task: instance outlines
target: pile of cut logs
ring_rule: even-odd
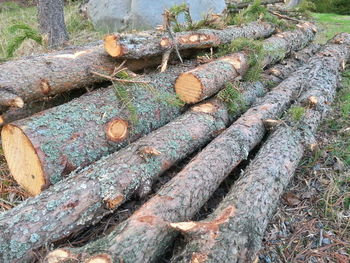
[[[315,26],[307,22],[298,24],[294,30],[274,34],[275,26],[262,22],[254,22],[240,27],[230,26],[222,30],[208,29],[176,33],[171,37],[166,33],[157,31],[134,34],[114,34],[106,36],[104,41],[81,47],[76,47],[43,55],[24,58],[0,64],[0,106],[2,130],[2,147],[11,173],[18,183],[33,196],[14,208],[0,214],[0,262],[33,262],[40,248],[53,246],[54,242],[64,239],[101,221],[104,216],[112,214],[126,201],[136,197],[143,198],[151,196],[153,183],[168,169],[197,152],[187,165],[126,220],[120,223],[107,235],[80,247],[65,247],[53,250],[45,256],[44,262],[102,262],[158,262],[180,233],[187,237],[182,249],[173,254],[169,262],[252,262],[256,259],[265,229],[283,191],[287,185],[305,151],[315,147],[314,134],[321,121],[325,118],[335,94],[340,75],[350,57],[350,34],[340,33],[323,46],[312,44],[316,31]],[[241,81],[249,68],[249,52],[245,50],[201,63],[192,56],[199,50],[218,47],[240,37],[257,39],[266,38],[261,44],[266,52],[263,60],[264,70],[260,81],[252,82]],[[259,145],[260,149],[213,213],[202,221],[190,221],[206,203],[220,184]],[[112,80],[113,86],[99,88],[69,101],[60,94],[70,90],[95,85],[103,85]],[[172,57],[165,72],[150,69],[164,61],[162,55],[176,49],[185,61],[179,64],[176,56]],[[236,102],[232,97],[230,102],[245,106],[232,109],[225,99],[217,94],[226,87],[228,82],[239,95]],[[303,108],[303,115],[296,120],[288,110],[291,107]],[[119,72],[128,72],[132,79],[117,78]],[[132,74],[146,68],[147,74]]]

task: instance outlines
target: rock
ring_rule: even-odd
[[[323,238],[322,241],[322,245],[327,245],[331,244],[331,239],[327,238]]]
[[[212,13],[222,13],[226,7],[225,0],[145,0],[90,0],[87,5],[87,10],[89,18],[91,19],[96,29],[108,32],[118,32],[126,30],[142,30],[151,29],[163,23],[163,19],[162,15],[165,9],[168,9],[177,4],[187,3],[190,8],[191,15],[194,22],[202,19],[205,14]],[[183,22],[183,18],[180,17],[180,22]]]

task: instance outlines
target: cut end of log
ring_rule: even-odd
[[[84,261],[86,263],[112,263],[112,260],[110,256],[106,254],[101,254],[94,256]]]
[[[314,108],[318,103],[318,101],[317,97],[313,96],[310,96],[308,99],[308,103],[310,108]]]
[[[66,260],[71,258],[71,257],[70,253],[66,250],[62,249],[58,249],[49,253],[46,258],[46,262],[49,263],[58,263],[66,261]]]
[[[44,95],[48,95],[50,93],[51,89],[50,85],[48,81],[44,79],[42,79],[40,85],[41,90]]]
[[[182,73],[177,79],[175,85],[175,90],[180,99],[186,103],[195,103],[199,101],[201,97],[203,88],[202,84],[199,79],[192,74],[190,73]]]
[[[125,54],[123,49],[122,45],[118,44],[118,37],[114,35],[106,35],[104,39],[104,48],[105,50],[110,56],[115,57],[119,57]]]
[[[1,127],[5,124],[5,120],[4,120],[3,116],[0,116],[0,127]]]
[[[196,112],[211,113],[216,112],[217,110],[216,106],[214,104],[210,103],[203,103],[203,104],[196,106],[195,105],[192,109],[192,111]]]
[[[23,108],[24,104],[24,102],[22,98],[18,97],[14,99],[13,102],[12,106],[20,108]]]
[[[124,120],[120,119],[116,119],[109,122],[106,127],[106,134],[108,139],[112,141],[117,142],[124,140],[127,137],[128,133],[128,122]]]
[[[118,197],[107,199],[105,201],[105,205],[107,208],[108,209],[113,210],[117,208],[123,201],[124,200],[124,196],[120,195],[116,196]]]
[[[23,131],[19,127],[9,124],[2,129],[2,145],[5,157],[11,173],[20,186],[21,186],[32,195],[38,195],[42,191],[42,187],[46,184],[45,175],[38,155],[34,147]]]
[[[205,254],[199,253],[193,253],[191,259],[190,263],[201,263],[205,262],[208,258],[209,257]]]

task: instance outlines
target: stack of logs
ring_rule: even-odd
[[[66,262],[156,262],[172,244],[179,233],[185,234],[188,238],[182,251],[174,254],[170,262],[253,262],[256,258],[264,231],[280,196],[288,183],[307,147],[314,144],[314,133],[327,112],[334,97],[340,74],[350,55],[350,34],[340,33],[323,46],[312,44],[316,31],[313,25],[307,22],[297,25],[296,29],[272,35],[275,29],[273,25],[262,22],[254,22],[240,27],[231,26],[221,30],[207,29],[170,35],[158,31],[135,34],[115,34],[106,36],[104,41],[48,54],[7,62],[0,65],[0,96],[3,150],[11,173],[19,184],[33,196],[14,208],[0,215],[0,258],[2,262],[30,262],[36,258],[37,251],[99,222],[105,216],[114,212],[126,201],[136,196],[143,198],[150,195],[153,183],[167,170],[199,149],[203,148],[192,160],[129,218],[115,227],[107,236],[77,248],[60,248],[49,253],[43,261],[51,263]],[[263,60],[265,70],[258,82],[239,82],[249,69],[249,52],[244,50],[201,64],[192,56],[199,50],[218,47],[240,37],[259,39],[266,38],[262,43],[264,50],[277,52],[267,52]],[[207,219],[199,222],[190,221],[213,194],[220,184],[242,161],[247,159],[250,151],[261,142],[269,130],[270,135],[225,198]],[[178,65],[175,57],[170,59],[170,65],[165,72],[159,73],[154,71],[131,79],[117,79],[114,75],[125,68],[135,72],[161,64],[163,54],[176,48],[186,61]],[[90,92],[69,102],[60,93],[112,80],[113,85]],[[239,98],[231,103],[244,106],[233,111],[224,98],[218,94],[228,83],[235,87]],[[285,112],[292,105],[306,109],[301,119],[296,121]],[[47,106],[38,100],[45,98]],[[33,116],[15,121],[29,115]]]

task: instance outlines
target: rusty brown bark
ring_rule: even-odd
[[[144,57],[160,55],[177,46],[178,50],[195,49],[201,49],[211,47],[215,47],[221,44],[225,44],[230,42],[234,39],[241,37],[253,38],[255,39],[268,37],[270,35],[274,32],[275,28],[274,26],[268,23],[260,22],[253,22],[242,27],[234,26],[230,26],[222,30],[208,29],[202,29],[195,31],[174,33],[175,44],[167,33],[155,31],[149,31],[138,34],[114,34],[106,36],[104,40],[104,46],[107,53],[116,58],[138,59]]]
[[[224,57],[198,67],[190,71],[180,74],[175,83],[175,89],[178,96],[186,103],[196,103],[215,94],[223,88],[225,82],[232,81],[238,77],[243,77],[249,67],[249,60],[247,52],[239,52]],[[284,32],[271,37],[263,42],[263,47],[267,54],[264,59],[263,65],[268,66],[282,59],[292,51],[301,49],[307,45],[315,36],[315,29],[313,25],[309,23],[302,23],[297,30]]]
[[[48,257],[53,256],[57,253],[66,255],[57,262],[64,262],[69,258],[77,258],[81,260],[88,260],[98,257],[108,258],[114,262],[155,262],[164,252],[171,243],[176,235],[175,231],[169,227],[169,223],[191,218],[204,204],[223,180],[242,160],[247,158],[249,151],[259,143],[266,131],[262,120],[269,118],[277,118],[287,109],[291,102],[298,96],[299,92],[310,87],[316,87],[324,85],[338,77],[337,68],[347,59],[349,46],[332,43],[312,58],[308,64],[302,67],[265,96],[224,132],[215,139],[205,148],[175,177],[170,181],[154,196],[128,219],[119,225],[107,236],[80,248],[73,249],[65,248],[55,252]],[[234,215],[235,209],[227,209],[225,215]],[[225,218],[218,218],[219,222]]]
[[[83,172],[77,172],[68,179],[62,181],[44,192],[30,201],[26,201],[6,214],[0,222],[0,230],[7,229],[3,231],[5,237],[2,241],[7,250],[3,258],[17,258],[23,262],[24,258],[30,258],[32,250],[43,245],[65,237],[92,223],[99,221],[103,215],[113,212],[123,201],[133,194],[145,194],[151,185],[152,181],[173,164],[216,135],[214,131],[222,128],[240,114],[240,111],[228,114],[226,106],[216,99],[212,99],[209,103],[196,106],[176,120],[134,143],[91,166]],[[262,82],[242,85],[243,94],[241,98],[247,106],[253,103],[258,97],[263,95],[266,91]],[[286,61],[290,72],[294,71],[296,67],[306,62],[315,50],[307,49],[296,53],[300,59],[291,58]],[[21,257],[16,251],[12,251],[9,247],[11,240],[29,244]],[[45,214],[45,222],[39,226],[32,221],[34,207],[42,207],[38,210]],[[33,244],[28,241],[34,232],[40,234],[40,240]],[[33,226],[25,233],[16,231],[24,226]],[[2,222],[10,222],[15,215],[17,223],[9,226]],[[51,204],[55,205],[55,200],[59,203],[53,210],[44,209]],[[67,200],[85,200],[82,202],[66,202],[57,197],[59,196]],[[269,71],[262,77],[271,83]],[[57,215],[57,210],[62,210],[62,220]],[[275,83],[280,83],[281,79],[277,78]],[[50,227],[46,227],[46,222],[50,222]],[[97,192],[97,188],[106,190]],[[101,171],[112,171],[105,174]],[[32,206],[33,209],[24,209]],[[168,150],[162,150],[168,146]],[[290,66],[294,63],[294,67]]]
[[[269,220],[272,216],[283,190],[288,184],[295,171],[302,157],[306,147],[315,142],[314,133],[321,121],[329,110],[330,105],[334,98],[342,67],[342,62],[350,57],[350,34],[344,34],[334,37],[336,41],[342,40],[347,44],[341,45],[330,44],[323,52],[323,62],[315,64],[316,70],[322,67],[328,70],[322,69],[318,76],[314,75],[312,82],[305,85],[304,90],[295,106],[305,107],[305,112],[300,120],[296,120],[287,114],[284,121],[268,139],[259,151],[255,158],[235,184],[216,210],[206,219],[200,222],[188,222],[172,224],[174,228],[190,236],[189,242],[181,253],[173,258],[172,262],[243,262],[252,262],[256,259],[256,255],[260,248],[263,235]],[[311,97],[315,99],[311,105],[308,101]],[[227,211],[233,211],[229,215]]]

